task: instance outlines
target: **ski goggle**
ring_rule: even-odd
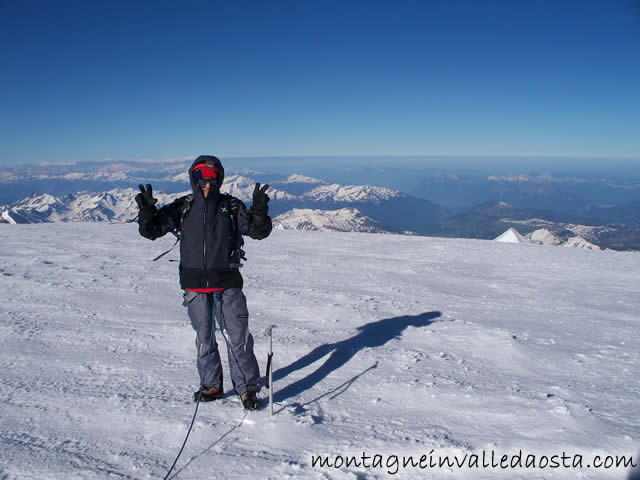
[[[199,164],[194,167],[193,171],[193,175],[194,181],[200,188],[204,188],[209,181],[211,186],[216,184],[218,176],[220,172],[220,168],[217,166],[213,166],[206,164]]]

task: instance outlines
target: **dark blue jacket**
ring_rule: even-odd
[[[158,210],[154,207],[140,212],[139,219],[139,230],[142,236],[154,240],[172,231],[181,236],[179,273],[181,288],[186,289],[213,288],[242,288],[243,282],[239,267],[243,234],[259,241],[270,234],[272,227],[271,218],[267,215],[257,215],[237,198],[218,192],[224,178],[224,171],[220,162],[216,157],[206,157],[200,156],[193,164],[189,171],[193,195],[179,198]],[[212,186],[206,200],[201,189],[194,183],[192,170],[195,165],[208,159],[213,159],[220,168],[220,172],[216,187]]]

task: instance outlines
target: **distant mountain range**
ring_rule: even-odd
[[[594,245],[603,249],[640,251],[640,228],[622,224],[591,225],[582,223],[580,218],[570,215],[565,215],[545,210],[525,209],[517,208],[505,202],[484,203],[463,214],[448,218],[428,232],[432,236],[493,239],[512,227],[534,243],[559,246],[570,246],[590,249]]]
[[[443,208],[431,203],[388,188],[368,185],[353,186],[329,185],[321,180],[295,175],[273,182],[268,192],[271,198],[270,211],[276,222],[284,228],[348,231],[387,232],[424,231],[429,224],[444,218],[445,212]],[[83,192],[57,196],[46,194],[33,194],[0,209],[18,223],[97,221],[126,221],[136,218],[137,208],[134,199],[138,191],[132,188],[117,188],[108,191],[95,193]],[[222,190],[242,200],[250,206],[255,183],[254,179],[240,175],[231,175],[225,179]],[[164,193],[153,190],[160,206],[190,192]]]
[[[5,215],[9,216],[17,223],[70,222],[97,221],[123,221],[130,218],[134,218],[137,209],[133,197],[136,192],[132,189],[115,189],[107,192],[93,193],[83,192],[65,195],[59,197],[47,194],[37,195],[33,194],[5,208]]]
[[[597,224],[618,223],[640,226],[640,179],[581,178],[577,177],[557,177],[549,175],[527,175],[523,174],[502,176],[494,176],[439,174],[423,177],[418,186],[410,191],[411,194],[438,203],[459,214],[467,212],[475,206],[487,203],[505,202],[517,208],[544,210],[564,215],[570,215],[588,222]]]
[[[487,182],[475,182],[455,175],[433,176],[421,183],[431,199],[460,196],[453,208],[446,208],[430,200],[382,186],[329,184],[325,180],[298,174],[281,177],[258,171],[229,169],[222,190],[239,198],[250,206],[256,178],[270,183],[270,212],[277,228],[304,230],[382,232],[468,238],[494,239],[509,228],[514,228],[534,243],[620,250],[640,250],[640,200],[621,206],[582,202],[575,194],[563,193],[566,186],[582,184],[580,179],[561,180],[548,177],[532,177],[524,176],[490,177]],[[61,194],[34,193],[0,208],[0,223],[22,223],[100,221],[122,222],[134,219],[138,213],[134,198],[139,191],[130,185],[111,189]],[[147,164],[137,167],[112,165],[89,173],[54,169],[40,175],[30,169],[26,178],[39,180],[45,184],[63,178],[65,182],[94,182],[98,185],[141,183],[152,183],[160,205],[187,194],[188,179],[184,164],[158,165],[151,176]],[[619,199],[633,198],[636,184],[625,185],[596,180],[584,183],[591,189],[613,189],[621,192]],[[501,197],[515,198],[519,205],[502,200],[485,202],[456,214],[464,202],[496,193]],[[0,170],[0,181],[10,186],[13,173]],[[528,208],[521,205],[549,205],[553,208]],[[481,194],[488,184],[493,192]],[[555,207],[562,202],[563,208]]]

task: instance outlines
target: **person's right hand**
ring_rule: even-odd
[[[154,207],[158,200],[153,198],[152,185],[147,183],[146,188],[140,184],[139,188],[141,192],[135,198],[136,203],[137,203],[140,210],[150,209]]]

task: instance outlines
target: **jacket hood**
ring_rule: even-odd
[[[206,155],[202,155],[196,158],[189,169],[189,175],[190,181],[194,194],[198,194],[202,195],[202,191],[195,182],[193,175],[193,170],[195,166],[200,164],[205,163],[210,166],[217,166],[220,172],[214,189],[213,185],[210,191],[217,193],[219,192],[224,180],[224,169],[221,162],[217,157],[213,156]]]

